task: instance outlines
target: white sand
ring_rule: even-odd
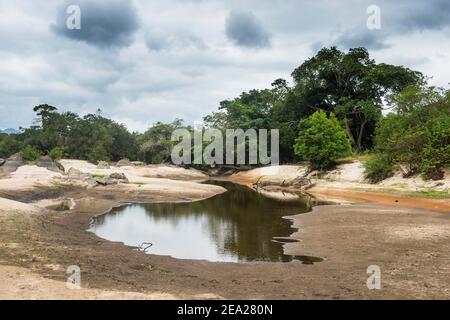
[[[38,213],[42,210],[35,206],[2,198],[0,198],[0,214],[2,214],[9,213],[7,214],[23,212],[31,214]]]
[[[301,166],[288,165],[284,166],[271,166],[265,167],[243,172],[240,172],[232,176],[232,181],[233,179],[252,182],[260,181],[275,183],[281,183],[284,181],[288,182],[293,180],[300,176],[304,176],[306,174],[307,170],[306,166]]]
[[[35,166],[26,165],[18,168],[15,172],[11,173],[9,177],[5,179],[0,179],[0,190],[6,190],[10,191],[19,190],[30,190],[40,185],[49,186],[58,179],[62,179],[63,175],[59,173],[47,170],[48,169]]]
[[[359,160],[354,162],[340,165],[334,170],[329,172],[320,179],[312,179],[312,181],[317,187],[335,189],[374,189],[372,190],[392,189],[400,191],[426,191],[430,189],[438,191],[445,191],[450,190],[450,170],[446,170],[444,179],[440,181],[425,181],[419,176],[404,179],[399,171],[395,176],[377,184],[371,184],[364,180],[364,169],[363,165]],[[297,166],[284,166],[266,167],[238,173],[232,176],[231,180],[244,183],[269,182],[276,185],[280,184],[284,181],[288,182],[300,177],[305,177],[308,168],[304,165]]]

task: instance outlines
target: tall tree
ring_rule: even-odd
[[[423,84],[425,80],[422,74],[404,67],[385,64],[376,64],[365,48],[350,49],[347,54],[334,47],[321,49],[316,56],[306,61],[292,73],[295,82],[295,86],[292,91],[292,96],[287,99],[287,105],[285,109],[294,108],[296,116],[303,116],[311,114],[318,110],[323,110],[328,113],[334,112],[346,129],[349,138],[356,150],[361,151],[371,145],[371,137],[377,121],[382,113],[384,99],[390,94],[397,92],[410,85]]]

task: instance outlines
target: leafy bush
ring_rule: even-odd
[[[21,152],[22,154],[22,158],[26,161],[34,161],[38,160],[41,156],[41,153],[35,148],[29,145],[28,145],[23,148]]]
[[[364,162],[365,173],[365,177],[372,183],[377,183],[388,178],[392,176],[394,172],[393,169],[392,159],[388,156],[384,154],[374,154],[371,158]]]
[[[109,155],[106,149],[101,143],[98,143],[94,145],[90,152],[88,156],[88,160],[92,163],[97,163],[100,161],[109,161]]]
[[[21,143],[17,140],[16,135],[9,135],[0,133],[0,158],[7,158],[12,155],[20,151],[21,147]]]
[[[419,169],[425,179],[441,180],[444,176],[444,173],[442,169],[446,167],[450,164],[450,116],[441,115],[430,122],[425,134],[426,138],[426,143],[423,145],[421,155],[422,161],[420,162]]]
[[[421,90],[417,89],[409,89],[395,97],[397,111],[388,115],[378,124],[375,137],[375,151],[391,160],[391,164],[405,166],[408,170],[407,175],[419,173],[426,179],[440,180],[444,175],[443,169],[450,165],[450,94],[441,92],[437,90],[425,89]],[[379,166],[383,167],[383,159],[374,159],[370,164],[369,172]],[[377,168],[383,172],[382,168]]]
[[[65,149],[61,147],[56,147],[52,149],[48,154],[53,160],[59,160],[63,158],[65,154]]]
[[[319,111],[300,122],[300,133],[294,146],[295,152],[298,156],[305,160],[310,161],[312,167],[316,169],[324,169],[330,166],[338,159],[347,156],[351,154],[351,147],[350,142],[346,133],[332,112],[328,118],[324,111]]]

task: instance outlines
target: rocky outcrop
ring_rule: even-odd
[[[110,169],[110,166],[108,162],[104,161],[99,161],[98,166],[97,164],[97,169]]]
[[[64,172],[64,167],[62,171],[59,166],[48,156],[45,156],[40,159],[39,160],[36,164],[39,167],[45,168],[51,171],[56,172]]]
[[[98,177],[94,180],[99,184],[104,186],[111,185],[116,185],[122,183],[128,183],[129,181],[125,174],[121,173],[113,173],[109,175],[104,177]]]
[[[1,158],[0,159],[0,167],[4,165],[3,164],[7,161]]]
[[[97,185],[97,184],[96,180],[92,177],[92,175],[88,173],[84,173],[76,169],[72,168],[70,168],[67,174],[69,180],[77,181],[81,182],[89,187],[93,187]]]
[[[24,161],[22,155],[22,153],[20,152],[18,153],[17,153],[11,156],[6,160],[9,161],[16,161],[21,162],[19,161]]]
[[[119,167],[128,166],[132,166],[132,164],[129,159],[124,159],[120,160],[118,163],[117,161],[117,166]]]
[[[1,170],[4,172],[9,173],[14,172],[21,166],[25,165],[26,163],[23,159],[21,153],[17,153],[7,159],[1,167]]]
[[[65,173],[65,167],[59,162],[61,161],[56,160],[55,159],[54,164],[60,171],[60,172]]]
[[[57,209],[59,211],[69,211],[74,209],[76,205],[76,203],[73,198],[67,198],[69,199],[64,199],[59,205]]]

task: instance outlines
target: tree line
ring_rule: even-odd
[[[206,116],[204,122],[206,126],[222,130],[231,129],[280,129],[280,159],[282,163],[295,163],[308,160],[313,168],[325,169],[331,166],[340,158],[354,154],[371,153],[371,158],[365,163],[367,177],[373,181],[379,181],[391,175],[399,167],[408,175],[420,173],[426,178],[439,178],[450,162],[450,96],[449,91],[428,86],[426,77],[421,73],[404,67],[375,62],[365,48],[354,48],[345,53],[333,47],[323,49],[292,72],[292,86],[284,79],[274,80],[270,88],[245,92],[233,99],[221,102],[218,111]],[[157,123],[144,133],[129,132],[125,126],[104,117],[99,112],[81,117],[73,112],[60,113],[54,106],[41,105],[34,108],[38,119],[35,124],[16,135],[0,134],[0,157],[6,157],[21,150],[26,159],[34,159],[46,153],[54,158],[68,157],[96,162],[102,160],[116,161],[125,158],[153,163],[169,162],[172,147],[171,134],[175,129],[186,128],[193,130],[178,119],[169,124]]]

